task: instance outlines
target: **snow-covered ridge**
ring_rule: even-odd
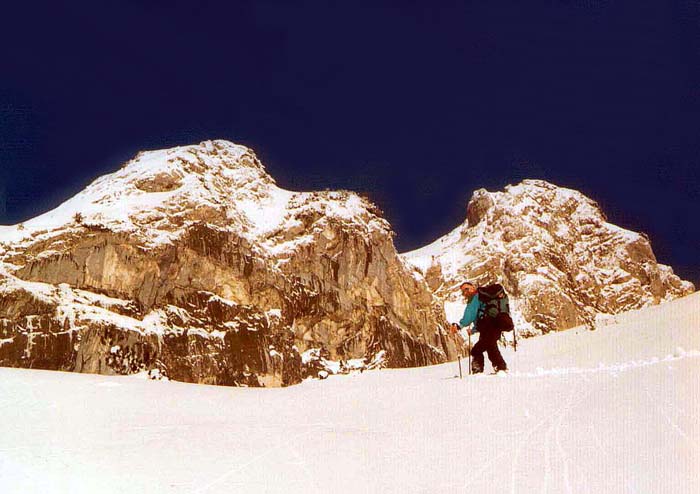
[[[445,276],[456,276],[460,269],[474,259],[469,254],[474,250],[469,242],[489,242],[495,251],[506,252],[510,247],[508,237],[504,238],[504,232],[498,232],[497,238],[487,238],[489,220],[498,214],[505,214],[539,228],[539,233],[545,236],[547,241],[555,241],[558,237],[563,239],[571,233],[570,223],[574,222],[582,225],[591,224],[599,224],[617,238],[633,241],[640,239],[641,235],[609,223],[596,203],[581,193],[572,189],[559,187],[542,180],[527,179],[519,184],[506,186],[505,192],[488,192],[483,189],[476,192],[472,200],[489,203],[493,210],[482,224],[481,217],[474,217],[472,221],[478,218],[478,222],[470,224],[469,220],[427,246],[402,254],[405,259],[422,270],[426,269],[433,263],[433,259],[439,259]],[[558,215],[562,211],[567,211],[567,215]],[[468,229],[477,228],[473,232]]]
[[[139,236],[147,247],[173,241],[181,235],[184,227],[194,222],[203,221],[235,232],[251,240],[265,241],[268,236],[283,230],[292,230],[300,225],[299,214],[308,210],[329,218],[356,223],[368,228],[388,228],[387,223],[370,211],[374,208],[367,200],[351,192],[293,192],[278,187],[251,150],[224,140],[216,140],[171,149],[141,152],[115,172],[98,178],[82,191],[53,210],[18,225],[0,227],[0,257],[9,244],[40,240],[55,236],[57,232],[78,232],[86,227]],[[275,241],[267,243],[271,249]]]

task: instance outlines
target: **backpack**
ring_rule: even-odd
[[[478,288],[478,294],[479,300],[482,304],[477,315],[477,321],[480,323],[486,323],[491,326],[500,331],[511,331],[515,328],[510,314],[508,297],[503,288],[500,284],[494,284]]]

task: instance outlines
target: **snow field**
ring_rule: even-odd
[[[457,362],[424,368],[380,370],[310,381],[284,389],[243,389],[147,381],[131,377],[101,376],[0,368],[0,493],[262,493],[266,492],[411,493],[559,493],[685,493],[700,492],[700,352],[700,293],[662,305],[626,314],[596,331],[578,329],[521,341],[515,354],[510,348],[503,353],[512,370],[507,377],[484,375],[457,379]]]

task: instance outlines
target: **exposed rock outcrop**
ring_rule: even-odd
[[[430,245],[403,255],[425,277],[431,288],[448,306],[457,300],[457,286],[466,279],[482,284],[500,281],[511,295],[518,330],[524,334],[536,334],[586,324],[592,327],[597,314],[614,314],[676,298],[693,292],[693,285],[676,277],[670,267],[658,264],[647,237],[610,224],[597,204],[583,194],[539,180],[527,180],[518,185],[506,187],[505,192],[476,191],[468,205],[465,223]]]
[[[351,192],[289,192],[277,187],[250,149],[223,141],[212,141],[193,146],[141,153],[116,173],[99,178],[84,191],[52,211],[16,227],[0,227],[0,365],[88,372],[128,374],[146,371],[181,381],[228,385],[273,386],[294,384],[315,371],[306,368],[301,355],[311,350],[322,352],[328,360],[400,367],[438,363],[454,356],[453,342],[444,336],[445,318],[425,282],[408,268],[395,251],[390,228],[371,203]]]

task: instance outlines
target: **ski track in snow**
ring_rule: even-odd
[[[692,350],[680,356],[668,355],[662,358],[654,357],[649,359],[610,364],[606,365],[601,363],[596,367],[554,367],[549,369],[537,368],[536,372],[524,371],[518,371],[510,372],[506,377],[519,378],[535,378],[557,376],[580,375],[606,373],[614,376],[619,373],[645,367],[679,361],[688,358],[695,358],[700,357],[700,351],[696,350]]]
[[[213,488],[225,482],[235,475],[241,472],[247,467],[252,465],[262,460],[281,448],[280,442],[270,447],[247,462],[238,465],[232,469],[226,472],[201,488],[194,491],[197,494],[203,494],[209,491]],[[312,434],[316,430],[310,430],[285,439],[292,443],[296,440],[300,439],[305,436]]]
[[[552,462],[551,458],[552,454],[551,439],[552,434],[555,429],[559,431],[562,419],[570,409],[573,398],[578,390],[576,387],[572,386],[571,392],[567,398],[552,416],[552,419],[546,432],[544,441],[545,469],[543,484],[541,491],[542,494],[546,494],[548,492],[549,480],[552,475]],[[571,492],[570,487],[566,492]]]
[[[313,487],[313,492],[317,492],[320,493],[324,491],[318,483],[307,461],[289,444],[286,445],[287,449],[292,455],[298,459],[298,465],[300,465],[304,471],[308,479],[309,484]]]
[[[588,489],[585,483],[578,485],[572,484],[571,471],[572,462],[562,439],[567,415],[585,401],[591,395],[592,391],[581,393],[584,388],[581,384],[590,382],[589,375],[606,375],[616,379],[620,373],[651,366],[657,366],[700,357],[700,351],[692,350],[677,356],[669,355],[609,364],[600,364],[595,367],[555,367],[547,369],[537,368],[535,372],[514,371],[505,376],[510,379],[565,378],[569,377],[577,379],[575,383],[571,382],[571,392],[563,403],[554,413],[546,416],[531,428],[521,433],[505,433],[490,429],[489,433],[496,436],[513,435],[520,437],[514,446],[514,453],[510,470],[510,494],[520,493],[517,482],[520,457],[529,439],[544,427],[546,428],[545,437],[543,442],[544,472],[541,494],[546,494],[552,490],[560,492],[552,483],[555,471],[560,471],[564,491],[568,494],[579,492],[583,488]],[[693,446],[693,441],[673,419],[669,413],[656,402],[646,383],[642,380],[643,388],[652,408],[673,431]],[[507,452],[503,452],[486,462],[462,487],[466,489],[475,484],[495,465],[499,465]],[[603,447],[592,417],[589,428],[596,448],[604,456],[609,457],[609,453]],[[557,462],[554,461],[554,451],[558,453]],[[628,492],[635,492],[628,483]],[[560,463],[560,469],[555,469],[555,463]],[[480,374],[477,379],[487,377]]]
[[[650,404],[650,408],[654,409],[668,425],[673,432],[677,434],[693,446],[693,441],[678,425],[671,417],[668,412],[659,405],[654,398],[649,390],[649,386],[646,382],[642,381],[642,385],[646,396],[648,397]]]
[[[511,466],[511,493],[514,494],[518,492],[517,487],[517,477],[518,465],[520,460],[520,456],[526,445],[529,445],[528,441],[533,435],[536,432],[545,424],[550,421],[550,417],[547,416],[530,429],[527,432],[521,441],[516,450]]]
[[[524,449],[531,445],[529,441],[532,436],[543,428],[547,427],[545,435],[543,453],[545,457],[545,469],[543,483],[540,493],[546,494],[549,490],[549,480],[553,473],[551,457],[555,449],[559,452],[562,465],[562,481],[568,494],[574,492],[569,475],[569,460],[562,443],[561,436],[564,420],[570,411],[586,399],[590,393],[586,393],[576,399],[576,395],[581,395],[581,387],[572,384],[571,390],[566,400],[551,414],[545,413],[545,417],[536,423],[533,427],[521,432],[503,434],[493,430],[489,430],[489,434],[500,435],[513,435],[519,438],[514,446],[514,453],[511,461],[510,476],[510,492],[514,494],[520,491],[518,487],[517,478],[520,457]],[[506,450],[484,464],[463,486],[465,490],[483,478],[485,474],[495,466],[495,475],[499,474],[497,466],[501,464],[501,459],[512,451]]]
[[[561,441],[562,425],[567,414],[571,411],[573,404],[573,399],[578,389],[574,387],[570,396],[569,397],[565,406],[560,412],[556,422],[555,436],[556,446],[559,453],[561,461],[563,465],[562,472],[562,476],[567,493],[571,493],[573,492],[569,475],[569,459]],[[584,400],[580,399],[579,402]]]

